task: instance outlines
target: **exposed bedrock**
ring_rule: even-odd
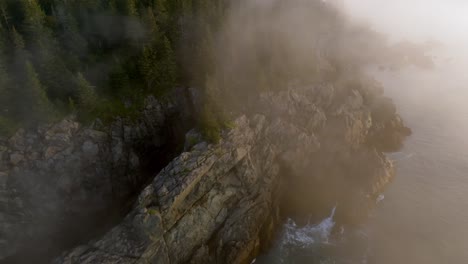
[[[380,88],[369,82],[363,82],[351,89],[347,86],[334,85],[313,85],[305,87],[291,87],[283,91],[263,94],[251,114],[237,118],[233,128],[223,133],[222,140],[217,144],[209,144],[200,140],[195,131],[188,132],[185,151],[167,165],[140,194],[131,211],[122,222],[100,238],[78,247],[56,259],[54,263],[249,263],[271,239],[282,215],[298,216],[311,215],[317,217],[327,215],[331,206],[337,205],[337,215],[341,220],[351,222],[358,221],[366,214],[369,207],[393,175],[393,165],[382,152],[398,149],[402,141],[410,132],[403,124],[390,100],[383,96]]]
[[[103,125],[96,122],[90,126],[82,126],[72,118],[66,119],[56,124],[41,127],[32,131],[20,130],[9,140],[0,140],[0,263],[43,263],[60,254],[60,252],[90,239],[108,230],[127,213],[139,192],[151,181],[153,172],[161,169],[182,150],[185,133],[193,127],[192,104],[189,93],[183,89],[177,89],[163,101],[149,97],[140,118],[131,121],[119,119],[109,125]]]

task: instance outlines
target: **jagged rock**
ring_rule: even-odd
[[[197,130],[193,129],[186,134],[185,138],[184,151],[188,151],[193,147],[199,143],[204,141],[202,136]]]
[[[17,165],[24,160],[25,156],[20,153],[16,152],[10,155],[10,161],[11,165],[15,166]]]
[[[140,118],[133,122],[119,118],[108,126],[97,121],[89,127],[83,127],[71,118],[30,131],[20,130],[11,138],[0,143],[0,261],[21,262],[39,262],[56,255],[59,251],[87,241],[117,215],[127,213],[124,219],[101,237],[76,248],[56,259],[56,263],[249,263],[272,236],[280,219],[280,212],[299,217],[313,211],[316,217],[322,217],[321,212],[328,213],[330,207],[338,202],[337,216],[354,222],[362,216],[373,198],[393,176],[392,164],[381,152],[397,149],[410,131],[405,127],[392,102],[383,96],[380,86],[367,80],[354,82],[317,84],[305,86],[293,85],[284,90],[262,94],[250,115],[237,118],[233,129],[225,131],[219,144],[208,144],[195,130],[185,133],[193,127],[193,115],[200,112],[202,97],[194,90],[177,89],[163,101],[148,97]],[[140,191],[152,179],[151,183],[140,194],[130,209],[133,194]],[[186,151],[174,159],[177,148]]]
[[[52,147],[47,147],[44,153],[44,157],[45,159],[49,159],[56,155],[59,151],[60,153],[61,148],[50,146]],[[35,155],[32,155],[28,157],[33,160],[39,158]]]
[[[139,259],[139,263],[178,263],[191,260],[192,255],[197,254],[197,248],[212,239],[224,241],[210,250],[219,260],[229,258],[228,263],[236,263],[239,257],[245,255],[245,245],[252,247],[251,240],[259,240],[262,223],[269,219],[272,198],[271,183],[278,174],[278,167],[273,164],[274,155],[269,145],[253,148],[256,142],[260,139],[263,125],[243,117],[236,121],[235,127],[219,145],[210,145],[203,151],[195,149],[178,157],[156,176],[152,184],[143,191],[134,210],[129,214],[122,224],[115,228],[102,239],[87,247],[84,254],[74,253],[56,262],[73,263],[92,263],[97,259],[102,263],[126,263]],[[128,237],[139,238],[133,240]]]
[[[2,187],[6,186],[7,182],[7,177],[8,177],[7,173],[3,172],[0,172],[0,187]]]
[[[150,165],[152,169],[161,169],[163,164],[154,165],[141,162],[141,156],[147,156],[160,160],[164,165],[175,156],[176,144],[192,126],[192,112],[188,107],[190,98],[183,96],[183,89],[177,89],[163,100],[157,100],[152,97],[148,98],[143,115],[140,119],[133,121],[120,119],[115,121],[112,125],[94,124],[88,127],[81,126],[73,117],[67,118],[56,124],[42,126],[35,130],[20,130],[8,140],[0,142],[0,261],[18,263],[44,262],[67,247],[73,246],[76,241],[88,239],[119,215],[128,210],[129,205],[123,206],[148,180],[146,171]],[[182,122],[180,126],[175,127],[174,122]]]
[[[222,140],[216,145],[199,142],[198,134],[193,130],[186,135],[186,151],[169,163],[142,192],[132,210],[121,223],[101,238],[71,251],[56,259],[54,263],[194,263],[250,263],[273,234],[280,219],[280,210],[292,216],[309,215],[312,210],[319,218],[321,211],[328,213],[331,206],[339,204],[337,216],[342,220],[356,221],[364,215],[374,198],[393,176],[392,164],[376,145],[371,144],[371,139],[377,135],[390,137],[406,129],[401,122],[388,123],[388,119],[377,118],[372,114],[383,109],[370,104],[381,97],[381,93],[372,93],[362,87],[344,95],[333,88],[324,92],[323,85],[288,89],[281,92],[263,94],[253,114],[236,119],[234,128],[223,134]],[[340,105],[335,105],[337,95],[342,100]],[[394,112],[392,120],[401,120]],[[380,135],[384,126],[388,135]]]
[[[82,146],[83,155],[88,156],[94,157],[95,156],[99,153],[99,148],[97,144],[92,142],[91,140],[88,140],[84,142]],[[121,156],[121,153],[120,154]]]

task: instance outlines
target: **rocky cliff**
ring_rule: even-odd
[[[151,177],[151,172],[161,169],[180,152],[185,134],[193,125],[193,120],[190,95],[184,89],[178,89],[163,100],[148,98],[141,117],[136,120],[119,119],[109,125],[103,125],[97,122],[90,126],[82,126],[72,118],[66,119],[56,124],[40,127],[35,130],[20,130],[11,138],[0,141],[0,262],[17,263],[41,263],[54,256],[66,248],[87,240],[104,231],[124,214],[128,211],[134,198]]]
[[[56,259],[53,263],[249,263],[270,240],[283,214],[299,217],[306,214],[319,217],[328,212],[331,206],[337,205],[339,219],[350,222],[359,221],[393,174],[392,164],[382,152],[398,148],[403,140],[410,132],[403,124],[390,100],[385,98],[380,87],[369,80],[360,80],[352,85],[348,83],[290,87],[282,91],[262,94],[251,114],[237,118],[233,128],[223,133],[222,140],[217,144],[209,144],[200,140],[194,130],[187,134],[185,152],[178,156],[156,175],[151,183],[142,191],[130,212],[123,221],[100,238],[78,247]]]
[[[248,263],[267,245],[284,215],[299,220],[305,216],[323,218],[336,205],[336,220],[348,223],[359,222],[393,174],[392,164],[383,153],[398,149],[410,131],[403,124],[391,100],[383,95],[383,89],[373,81],[363,77],[360,71],[367,65],[382,64],[392,57],[397,65],[405,53],[390,52],[383,40],[369,30],[353,26],[325,1],[268,1],[271,5],[257,5],[257,1],[241,1],[229,11],[216,5],[227,21],[214,31],[202,20],[173,19],[178,22],[200,24],[201,28],[182,32],[180,41],[196,50],[195,54],[175,52],[177,62],[190,69],[180,77],[201,88],[204,94],[198,98],[191,89],[177,89],[163,99],[148,98],[140,117],[135,120],[119,119],[110,124],[95,123],[89,126],[80,124],[73,118],[32,130],[20,130],[10,139],[0,139],[0,263],[11,263],[74,263]],[[215,144],[206,143],[194,128],[197,119],[209,124],[204,128],[220,127],[226,113],[214,113],[220,109],[234,112],[233,127],[222,132],[221,141]],[[206,33],[199,45],[184,37],[198,31]],[[151,55],[158,67],[172,66]],[[150,80],[168,77],[156,74]],[[221,23],[213,17],[213,24]],[[297,83],[286,87],[294,79]]]

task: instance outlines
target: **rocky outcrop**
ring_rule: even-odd
[[[258,116],[251,121],[244,117],[237,120],[235,129],[229,132],[221,143],[212,146],[202,142],[194,146],[192,151],[184,153],[169,164],[141,194],[133,210],[120,225],[115,228],[95,244],[81,247],[59,262],[82,263],[128,263],[140,259],[141,263],[181,263],[191,261],[195,263],[213,262],[225,260],[229,263],[242,262],[251,257],[250,252],[257,248],[262,228],[268,228],[268,221],[275,212],[271,203],[276,186],[279,166],[274,163],[275,153],[271,144],[255,145],[260,140],[266,140],[261,136],[266,124],[264,117]]]
[[[118,119],[110,125],[103,126],[97,122],[90,126],[82,126],[72,118],[66,119],[56,124],[41,127],[31,131],[20,130],[12,138],[0,142],[0,262],[23,263],[41,263],[80,241],[85,241],[105,230],[117,219],[129,211],[132,199],[148,182],[152,172],[160,169],[178,154],[185,134],[193,125],[191,102],[184,89],[179,89],[163,100],[147,99],[146,106],[140,118],[136,120]]]
[[[54,261],[58,263],[249,263],[271,237],[282,213],[299,217],[313,212],[319,218],[322,210],[327,215],[331,206],[336,205],[341,219],[357,220],[393,174],[392,165],[382,152],[387,148],[374,144],[374,139],[384,130],[395,138],[404,138],[408,133],[397,114],[392,112],[391,118],[382,118],[379,112],[387,112],[376,103],[384,98],[380,88],[363,81],[357,85],[313,85],[305,87],[291,87],[283,91],[262,94],[252,115],[237,118],[233,129],[225,132],[220,143],[192,142],[197,136],[193,131],[187,136],[191,141],[186,144],[186,151],[166,166],[142,192],[132,210],[122,222],[101,238],[76,248]]]

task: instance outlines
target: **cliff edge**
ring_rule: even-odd
[[[142,192],[130,212],[122,222],[101,238],[73,250],[56,259],[54,263],[249,263],[270,240],[283,213],[299,215],[304,213],[320,215],[321,211],[328,211],[330,205],[338,204],[339,218],[354,221],[362,217],[385,185],[393,177],[393,166],[382,152],[398,147],[410,131],[403,124],[391,105],[376,102],[386,99],[378,88],[364,81],[352,91],[346,87],[313,85],[305,87],[291,87],[281,92],[262,94],[255,113],[237,118],[233,128],[223,134],[221,142],[215,145],[197,141],[199,137],[193,131],[187,135],[187,150],[167,165]],[[374,144],[380,140],[390,139],[388,144]],[[324,195],[324,189],[333,195]]]

